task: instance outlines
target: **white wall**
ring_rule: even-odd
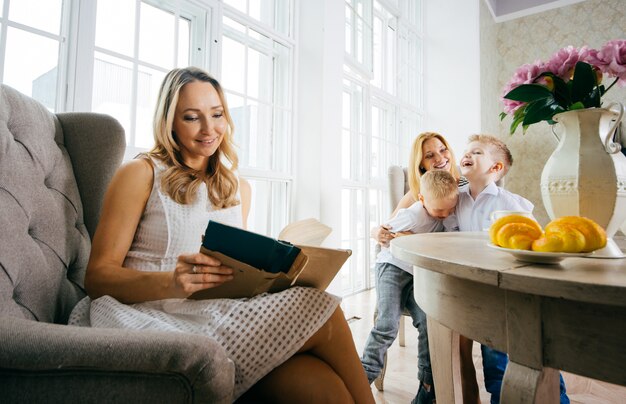
[[[298,90],[297,108],[298,124],[296,129],[297,153],[295,161],[295,182],[292,220],[296,220],[314,217],[335,229],[326,243],[336,247],[340,245],[341,207],[341,159],[342,71],[344,52],[344,2],[334,0],[300,1],[298,39],[300,45],[297,64],[299,71],[297,84]]]
[[[471,134],[480,132],[481,128],[480,106],[481,102],[480,83],[480,39],[479,0],[426,0],[424,4],[425,19],[424,24],[425,38],[424,44],[425,125],[424,129],[440,133],[446,137],[459,160],[464,149],[467,137]]]
[[[296,108],[298,120],[296,131],[297,153],[294,159],[295,179],[294,183],[292,221],[314,217],[334,230],[323,245],[331,247],[341,247],[341,157],[342,73],[344,53],[344,2],[335,0],[300,1],[298,34],[299,51],[297,59],[297,83],[298,95]],[[341,295],[340,280],[338,276],[328,288],[328,292]]]

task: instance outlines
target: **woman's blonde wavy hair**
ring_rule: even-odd
[[[238,160],[233,141],[234,125],[228,109],[223,90],[219,82],[204,71],[195,67],[173,69],[165,77],[161,86],[155,112],[153,125],[155,146],[143,156],[153,158],[164,163],[167,167],[161,178],[162,189],[175,201],[182,204],[188,204],[194,201],[200,185],[206,183],[208,191],[208,197],[213,206],[218,209],[234,206],[240,203],[237,197],[238,180],[234,172],[238,167]],[[223,113],[228,125],[226,132],[219,147],[209,159],[206,172],[202,173],[187,166],[183,160],[173,127],[175,112],[180,92],[184,85],[195,81],[208,82],[214,87],[218,94],[224,109]]]
[[[440,134],[433,132],[424,132],[417,136],[412,145],[408,170],[408,179],[410,191],[415,200],[418,200],[420,189],[420,177],[427,171],[420,165],[423,158],[423,143],[430,139],[435,138],[439,139],[450,152],[451,158],[450,164],[451,166],[450,172],[458,182],[460,175],[455,156],[446,139]]]

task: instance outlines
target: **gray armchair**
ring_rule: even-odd
[[[96,227],[105,190],[123,155],[125,144],[123,128],[112,117],[91,113],[73,113],[53,114],[39,103],[7,86],[0,85],[0,389],[2,402],[86,403],[91,402],[116,403],[191,403],[232,401],[234,366],[218,343],[209,337],[180,333],[83,328],[65,325],[71,310],[85,294],[82,286],[90,249],[90,239]]]

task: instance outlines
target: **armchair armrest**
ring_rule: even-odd
[[[7,402],[90,402],[94,401],[112,403],[133,402],[220,403],[232,402],[234,379],[234,363],[228,359],[223,348],[214,340],[206,336],[182,333],[89,328],[44,323],[11,317],[0,317],[0,390]]]

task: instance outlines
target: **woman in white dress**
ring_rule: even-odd
[[[198,253],[202,234],[209,219],[245,228],[251,197],[250,184],[235,175],[238,160],[233,148],[233,125],[220,84],[202,70],[196,68],[174,69],[166,75],[160,91],[154,122],[155,146],[151,151],[123,165],[114,176],[106,195],[85,278],[85,287],[89,296],[79,303],[72,313],[70,323],[85,326],[167,330],[209,335],[223,345],[236,367],[234,399],[242,397],[264,402],[303,402],[374,403],[373,397],[337,298],[315,289],[295,287],[279,293],[262,295],[249,299],[221,299],[194,301],[185,299],[196,291],[217,286],[232,279],[232,270],[211,257]]]

